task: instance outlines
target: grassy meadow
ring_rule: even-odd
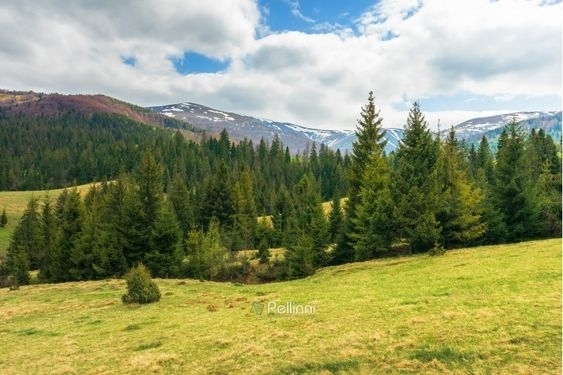
[[[554,374],[561,374],[561,239],[451,251],[436,257],[425,255],[371,261],[321,269],[314,276],[296,281],[257,285],[156,279],[163,296],[159,302],[148,305],[123,305],[120,298],[125,291],[125,282],[121,280],[26,286],[17,291],[0,290],[0,340],[3,344],[0,360],[0,374],[143,374],[152,373],[205,374]],[[284,305],[314,306],[314,312],[306,314],[267,313],[267,306],[274,303]]]

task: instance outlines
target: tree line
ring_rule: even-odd
[[[478,147],[461,142],[456,137],[454,129],[443,139],[431,132],[418,103],[414,103],[409,113],[404,130],[404,137],[396,152],[385,156],[382,120],[375,108],[373,93],[369,94],[367,106],[363,107],[356,133],[358,139],[352,151],[346,218],[343,231],[336,248],[334,263],[341,263],[368,259],[388,254],[394,248],[404,246],[411,252],[425,252],[433,249],[513,242],[561,235],[561,160],[553,139],[541,130],[525,134],[514,119],[504,127],[499,138],[496,155],[491,152],[487,138],[483,137]]]
[[[232,142],[225,130],[218,139],[204,137],[200,143],[185,140],[181,133],[148,128],[147,137],[131,148],[117,178],[108,179],[111,168],[106,170],[106,181],[93,187],[82,197],[76,189],[67,189],[53,201],[51,197],[32,197],[14,233],[0,271],[18,284],[29,283],[29,269],[37,269],[41,281],[54,282],[119,277],[136,264],[143,263],[156,277],[188,277],[219,280],[268,281],[306,276],[325,265],[359,261],[406,252],[412,253],[557,236],[561,235],[561,161],[554,141],[541,130],[525,135],[514,120],[503,129],[496,153],[491,152],[485,136],[477,147],[458,140],[453,129],[444,140],[431,132],[418,103],[409,111],[404,137],[396,152],[385,155],[383,121],[375,107],[374,96],[370,93],[367,104],[362,108],[351,155],[344,155],[316,143],[299,155],[291,155],[279,138],[253,146],[252,141]],[[258,249],[259,265],[251,264],[238,250]],[[283,260],[270,260],[270,248],[285,248]],[[73,131],[77,140],[92,134],[78,125]],[[332,200],[330,214],[324,212],[321,202]]]

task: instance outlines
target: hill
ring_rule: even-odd
[[[183,280],[156,280],[163,294],[160,302],[144,306],[125,306],[119,299],[125,291],[125,282],[120,280],[27,286],[16,292],[0,289],[0,340],[5,343],[0,361],[0,372],[4,374],[37,373],[49,374],[72,373],[136,374],[157,373],[306,374],[314,373],[367,374],[393,373],[414,374],[459,374],[482,373],[507,374],[561,374],[561,239],[451,251],[441,257],[416,256],[366,262],[322,269],[314,276],[297,281],[258,285],[245,285]],[[295,314],[279,313],[285,308]]]
[[[70,111],[88,116],[97,113],[119,115],[141,124],[155,126],[178,128],[191,131],[192,127],[183,122],[178,121],[133,104],[124,102],[114,98],[103,95],[65,95],[56,93],[50,94],[31,92],[0,90],[0,106],[3,110],[4,115],[18,115],[24,118],[35,118],[39,116],[48,117],[59,117],[61,113]]]
[[[185,138],[199,140],[200,134],[193,132],[191,125],[103,95],[64,95],[0,91],[0,190],[32,190],[56,188],[115,178],[120,173],[130,171],[142,152],[170,138],[172,131],[180,131]]]

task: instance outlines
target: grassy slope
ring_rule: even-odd
[[[360,263],[323,269],[312,277],[298,281],[259,285],[240,285],[193,281],[157,280],[163,296],[159,303],[143,306],[124,306],[119,299],[125,288],[122,280],[29,286],[14,292],[0,289],[0,342],[4,343],[0,357],[0,374],[38,373],[54,374],[67,373],[93,374],[150,373],[282,374],[305,373],[428,373],[561,374],[561,239],[500,246],[452,251],[441,257],[418,256]],[[257,315],[252,310],[252,302],[315,304],[317,313],[310,315]]]
[[[9,244],[11,234],[15,228],[25,209],[30,198],[33,196],[42,200],[47,194],[53,202],[57,199],[64,189],[58,189],[56,190],[34,191],[0,191],[0,212],[5,208],[8,218],[8,225],[4,228],[0,228],[0,254],[4,253]],[[78,191],[84,195],[93,184],[86,184],[77,186]]]

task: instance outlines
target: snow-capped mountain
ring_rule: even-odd
[[[455,133],[458,139],[463,139],[469,143],[474,143],[479,142],[483,135],[486,135],[488,139],[494,143],[502,131],[502,128],[514,119],[526,131],[531,131],[531,129],[544,129],[545,133],[551,135],[553,139],[557,141],[561,135],[561,126],[562,112],[551,111],[547,112],[535,111],[537,112],[518,112],[479,118],[475,118],[454,126]],[[448,133],[451,129],[445,129],[440,132],[444,135]]]
[[[183,103],[154,107],[150,109],[172,118],[185,121],[200,129],[216,134],[226,129],[233,140],[249,139],[255,144],[259,143],[262,138],[271,142],[277,134],[285,145],[294,153],[302,152],[310,147],[313,142],[319,144],[323,143],[334,150],[339,149],[343,153],[350,153],[352,149],[352,144],[356,139],[354,132],[349,130],[325,130],[309,128],[294,124],[269,120],[218,110],[198,104],[187,102]],[[454,126],[457,138],[470,143],[478,143],[484,134],[486,135],[492,148],[496,148],[496,142],[504,126],[515,118],[526,132],[534,128],[541,128],[555,140],[559,140],[561,136],[561,112],[518,112],[486,117],[474,118]],[[397,148],[404,133],[402,128],[387,128],[385,135],[387,142],[385,150],[388,154]],[[450,129],[442,129],[442,136],[446,136]]]
[[[322,143],[335,150],[339,149],[343,154],[352,150],[352,144],[356,138],[354,132],[349,130],[331,130],[313,129],[290,123],[280,122],[222,111],[194,103],[188,102],[177,104],[154,107],[149,108],[170,117],[188,122],[197,128],[216,133],[226,129],[232,139],[249,139],[255,144],[259,143],[262,138],[268,141],[274,140],[276,133],[293,154],[302,152],[311,146],[313,142],[318,144]],[[396,148],[403,133],[402,129],[387,129],[386,135],[387,141],[386,151],[390,152]]]

